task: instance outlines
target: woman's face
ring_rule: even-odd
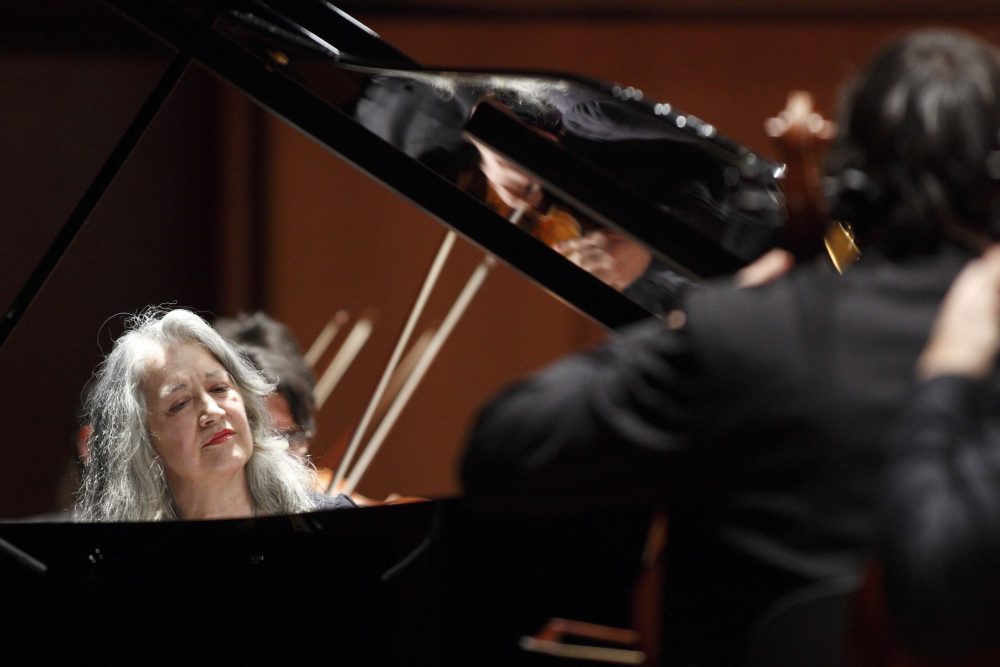
[[[168,482],[176,492],[177,487],[224,481],[233,476],[241,476],[252,452],[253,442],[242,398],[223,365],[203,347],[195,344],[184,344],[167,348],[154,343],[148,352],[143,384],[147,407],[147,422],[153,446],[165,466]]]

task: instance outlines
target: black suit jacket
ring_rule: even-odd
[[[881,554],[887,605],[897,642],[919,655],[952,659],[988,650],[992,665],[1000,662],[1000,514],[1000,387],[995,376],[990,382],[978,382],[967,378],[943,376],[926,383],[908,407],[890,439],[890,460],[883,492],[883,536]]]
[[[564,360],[505,391],[483,409],[472,430],[461,472],[469,496],[510,506],[576,506],[622,499],[657,500],[669,509],[670,527],[664,607],[664,651],[671,664],[737,664],[760,613],[780,595],[805,582],[856,573],[872,554],[876,538],[878,490],[885,461],[884,434],[912,388],[913,364],[924,344],[939,302],[968,255],[948,248],[933,256],[896,263],[871,252],[840,278],[819,264],[805,266],[771,285],[753,289],[709,288],[691,290],[684,302],[685,323],[672,329],[653,319],[620,332],[600,349]]]

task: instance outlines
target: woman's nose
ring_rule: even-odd
[[[224,411],[222,408],[212,396],[205,396],[203,400],[203,408],[201,417],[202,423],[210,423],[224,415]]]

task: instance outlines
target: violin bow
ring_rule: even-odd
[[[453,230],[448,230],[445,235],[429,270],[390,358],[370,399],[360,422],[354,433],[333,477],[327,489],[327,493],[340,488],[345,476],[346,471],[359,446],[361,439],[367,430],[378,405],[382,399],[393,373],[430,296],[453,246],[457,235]]]
[[[338,351],[317,382],[314,391],[314,395],[317,411],[321,408],[368,340],[373,330],[373,316],[363,316],[355,324]]]
[[[307,351],[303,356],[304,360],[310,368],[313,368],[325,352],[341,328],[349,319],[348,313],[344,310],[340,310],[333,316],[320,332]]]
[[[442,323],[434,333],[426,347],[390,405],[384,417],[378,425],[344,484],[342,492],[350,493],[355,489],[426,372],[496,263],[495,259],[487,255],[483,258],[470,275],[465,285],[452,305]],[[528,205],[524,203],[513,210],[507,218],[508,222],[517,224],[525,212]],[[361,437],[368,425],[367,421],[356,432],[352,444]],[[330,487],[336,488],[340,481],[336,476]],[[349,448],[349,455],[353,453]]]
[[[433,334],[426,348],[417,361],[411,373],[407,376],[398,393],[392,401],[384,417],[376,429],[346,481],[343,492],[350,493],[354,490],[415,390],[470,303],[481,287],[496,262],[492,257],[486,256],[475,268],[438,329]]]

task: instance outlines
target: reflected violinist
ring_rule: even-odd
[[[638,303],[654,314],[663,315],[671,309],[683,290],[692,285],[688,279],[671,270],[654,256],[647,247],[620,232],[602,227],[550,199],[536,180],[517,165],[479,142],[474,142],[481,155],[480,167],[488,185],[485,201],[507,218],[515,211],[521,211],[518,224],[535,237],[581,268]]]
[[[742,263],[750,263],[778,243],[786,217],[775,179],[777,166],[719,136],[713,126],[689,114],[680,114],[668,104],[646,105],[640,90],[549,74],[526,74],[377,68],[363,85],[364,91],[352,111],[354,119],[381,138],[438,173],[574,263],[656,315],[666,315],[691,282],[687,276],[728,274]],[[722,261],[725,269],[696,260],[702,245],[658,239],[650,249],[603,220],[598,224],[569,198],[541,185],[554,175],[544,160],[535,165],[547,173],[535,173],[489,148],[470,124],[483,106],[496,108],[537,137],[550,140],[558,154],[580,162],[653,205],[659,224],[680,226],[704,239],[711,255],[720,247],[737,261]],[[479,130],[491,127],[495,120],[481,120]]]

